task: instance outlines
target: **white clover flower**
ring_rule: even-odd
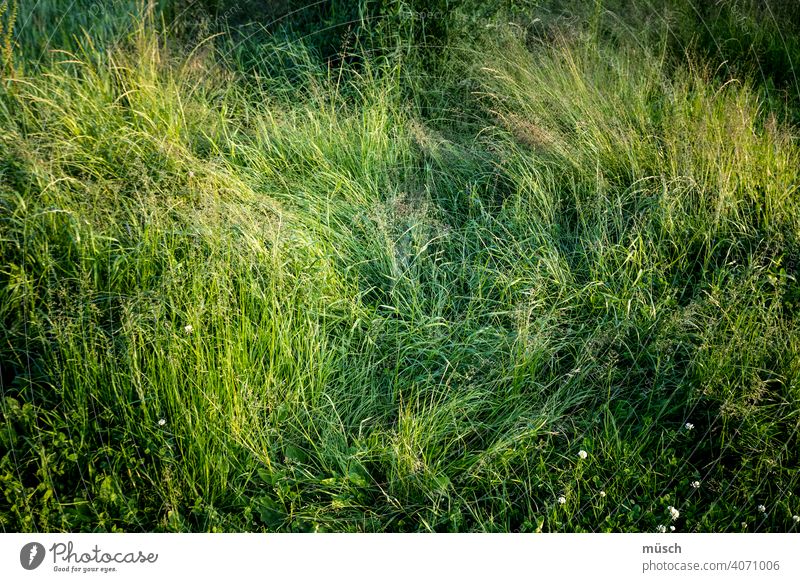
[[[164,426],[166,423],[166,419],[162,418],[158,420],[158,425],[160,426]]]
[[[193,331],[193,327],[191,324],[187,324],[184,328],[184,332],[187,334],[191,334]]]
[[[800,515],[793,515],[792,519],[794,523],[800,523]]]
[[[674,532],[676,528],[675,527],[674,525],[670,525],[669,530],[672,532]]]
[[[761,504],[757,506],[757,508],[759,512],[765,513],[766,512],[766,508],[765,505]]]
[[[584,450],[580,450],[578,453],[578,455],[581,459],[585,459],[588,457],[588,453]]]
[[[563,496],[559,496],[557,500],[560,505],[562,505],[566,503],[566,498]]]
[[[679,510],[672,506],[669,506],[668,509],[669,512],[673,521],[677,520],[680,516],[680,514]]]
[[[686,422],[684,426],[687,431],[690,431],[694,429],[694,424],[689,422]]]
[[[691,487],[695,489],[697,489],[700,487],[701,483],[699,480],[696,480],[691,483]]]
[[[599,493],[599,495],[601,498],[605,498],[606,496],[606,492],[602,490]]]
[[[666,526],[664,526],[663,524],[659,524],[656,529],[658,533],[666,533]]]

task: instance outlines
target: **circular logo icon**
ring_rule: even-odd
[[[20,552],[20,562],[23,568],[27,570],[33,570],[40,566],[45,557],[45,549],[42,544],[35,542],[30,542],[23,546]]]

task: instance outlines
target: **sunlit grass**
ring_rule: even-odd
[[[666,56],[666,43],[646,46],[622,35],[612,42],[587,25],[532,41],[516,27],[496,24],[478,39],[453,35],[432,79],[414,58],[388,51],[328,67],[305,42],[264,41],[248,55],[228,33],[188,48],[160,34],[157,17],[131,15],[118,44],[91,35],[35,64],[22,45],[21,65],[0,94],[0,289],[2,392],[0,484],[6,503],[0,514],[3,530],[330,531],[658,531],[787,531],[797,528],[800,395],[798,146],[795,128],[757,78],[725,76],[701,55]]]

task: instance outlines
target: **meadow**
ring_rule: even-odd
[[[800,530],[800,81],[800,4],[775,0],[593,0],[468,0],[190,1],[0,0],[0,531],[565,532],[787,532]]]

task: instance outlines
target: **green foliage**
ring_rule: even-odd
[[[17,32],[21,81],[0,95],[0,523],[4,531],[647,531],[672,524],[679,531],[791,531],[799,511],[800,277],[800,158],[787,77],[776,77],[781,58],[758,47],[793,47],[777,44],[777,27],[755,27],[762,4],[716,3],[717,22],[733,36],[750,29],[749,48],[723,66],[702,32],[708,20],[671,20],[690,5],[672,2],[664,20],[652,20],[653,3],[512,2],[333,2],[316,5],[195,3],[116,5],[90,23],[91,4],[80,4],[51,40],[43,31],[65,6],[57,0],[24,7],[29,28]]]

